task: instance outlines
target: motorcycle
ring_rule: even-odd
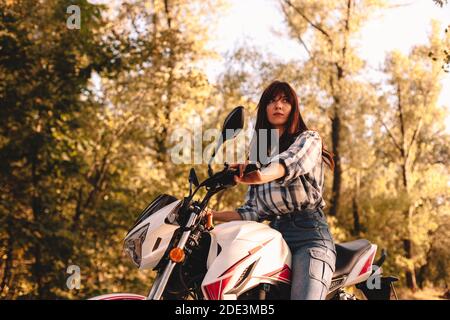
[[[211,198],[219,192],[235,186],[234,176],[239,174],[239,168],[230,167],[226,162],[221,171],[214,173],[211,164],[216,152],[226,139],[234,139],[244,125],[244,107],[236,107],[226,118],[222,128],[222,135],[208,163],[208,178],[199,183],[195,170],[191,169],[189,175],[189,195],[181,200],[167,194],[161,194],[144,209],[126,235],[124,242],[124,249],[139,270],[152,269],[157,273],[148,296],[125,293],[106,294],[91,299],[96,300],[162,300],[184,299],[207,300],[257,300],[290,299],[291,253],[281,234],[266,224],[250,221],[234,221],[220,224],[214,227],[210,217],[205,210]],[[384,249],[378,261],[374,262],[378,246],[364,239],[336,244],[337,255],[336,267],[326,299],[343,300],[354,300],[356,296],[344,290],[354,285],[363,292],[366,299],[389,299],[393,293],[396,298],[393,282],[398,280],[394,277],[383,277],[381,267],[386,257]],[[249,164],[243,174],[260,169],[257,164]],[[200,189],[205,189],[207,194],[201,199],[195,200],[194,197]],[[233,129],[234,135],[230,136],[225,133]]]

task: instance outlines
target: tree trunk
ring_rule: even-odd
[[[41,224],[42,214],[42,201],[39,192],[39,185],[38,162],[38,157],[39,143],[36,144],[31,152],[30,160],[31,158],[31,179],[32,185],[31,206],[33,217],[33,222],[38,229]],[[36,285],[37,293],[37,299],[41,299],[45,298],[44,295],[43,281],[42,266],[42,253],[40,245],[36,240],[31,250],[34,256],[34,262],[31,269],[32,275]],[[40,136],[35,140],[40,143]]]
[[[333,177],[332,194],[330,210],[329,214],[332,216],[336,216],[339,209],[340,196],[341,184],[341,178],[342,172],[339,153],[340,131],[341,124],[339,115],[335,111],[335,115],[332,119],[332,151],[334,154],[335,167],[333,173]]]
[[[4,292],[6,287],[9,289],[12,272],[13,256],[13,236],[11,219],[12,218],[8,217],[7,222],[7,238],[8,236],[6,243],[6,259],[4,268],[3,272],[3,276],[0,285],[0,293],[2,296]]]
[[[403,241],[403,246],[405,253],[405,257],[408,259],[413,259],[413,252],[411,236],[412,230],[412,213],[413,207],[409,206],[408,210],[404,212],[407,231],[406,229],[407,237]],[[416,291],[417,287],[415,270],[414,266],[406,271],[406,281],[407,287],[411,289],[412,291]],[[408,178],[407,173],[406,162],[405,160],[401,168],[402,168],[402,172],[403,186],[406,193],[408,194]]]
[[[166,99],[167,99],[163,109],[164,117],[168,120],[168,124],[162,128],[162,132],[158,135],[156,139],[157,153],[157,158],[160,163],[165,163],[169,160],[167,152],[167,139],[169,134],[170,118],[173,106],[172,107],[174,85],[175,57],[175,46],[173,43],[174,39],[173,38],[169,40],[169,46],[165,49],[169,49],[168,59],[167,63],[169,78],[168,76],[167,84],[165,90]],[[164,5],[165,9],[167,26],[169,30],[172,30],[171,16],[170,5],[168,0],[164,0]],[[175,35],[171,34],[171,38]]]
[[[36,244],[33,249],[34,257],[35,257],[35,261],[32,268],[37,290],[37,297],[36,297],[38,300],[45,299],[43,277],[42,268],[41,253],[41,249],[39,244]]]
[[[416,291],[417,287],[415,271],[414,268],[412,268],[406,270],[406,281],[407,287],[414,291]],[[409,239],[403,239],[403,245],[405,253],[406,258],[411,259],[412,257],[412,241]]]
[[[420,289],[423,289],[425,280],[425,274],[427,273],[428,269],[428,264],[426,264],[422,266],[417,270],[416,275],[417,284]]]
[[[359,236],[361,232],[361,227],[359,213],[359,206],[357,201],[355,197],[354,197],[352,201],[353,217],[354,226],[353,227],[352,234],[355,236]]]

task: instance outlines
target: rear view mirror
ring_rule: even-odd
[[[235,138],[240,131],[244,126],[244,108],[243,106],[239,106],[235,108],[228,114],[228,115],[224,121],[222,128],[222,143],[228,139]],[[226,134],[227,130],[232,130],[234,131],[232,136],[228,137]]]
[[[244,127],[244,106],[238,106],[231,111],[227,116],[224,121],[222,128],[221,137],[218,142],[208,163],[208,173],[210,177],[212,174],[211,164],[218,150],[223,143],[227,140],[235,138],[238,134]],[[231,136],[226,134],[233,130]]]
[[[197,187],[199,186],[199,182],[194,168],[192,168],[190,169],[189,178],[189,182],[196,186]]]

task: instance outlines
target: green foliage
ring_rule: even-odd
[[[8,0],[0,3],[0,297],[11,299],[60,298],[84,298],[107,292],[130,291],[146,295],[154,273],[138,272],[122,253],[122,240],[138,213],[159,193],[170,193],[181,199],[187,192],[187,174],[191,165],[171,163],[170,151],[175,142],[170,139],[175,129],[183,128],[195,134],[194,119],[199,116],[205,129],[219,127],[226,113],[237,105],[245,105],[248,123],[255,120],[257,103],[263,88],[274,79],[287,80],[298,90],[303,117],[310,128],[320,131],[327,147],[334,145],[332,123],[338,117],[340,121],[339,153],[342,169],[341,198],[338,215],[328,218],[333,234],[338,242],[364,237],[389,251],[384,271],[404,278],[413,273],[419,286],[449,284],[449,219],[448,166],[450,138],[445,126],[446,109],[437,104],[442,74],[440,62],[429,58],[429,52],[441,52],[449,44],[438,35],[439,26],[434,25],[429,44],[415,47],[408,56],[392,51],[384,64],[385,82],[373,83],[364,78],[365,63],[358,55],[353,41],[369,16],[385,4],[381,1],[361,1],[352,6],[351,19],[346,19],[349,1],[280,1],[293,39],[311,39],[305,45],[309,55],[307,60],[282,62],[256,48],[242,46],[225,56],[223,72],[213,84],[208,81],[201,64],[217,55],[206,47],[215,15],[222,7],[222,1],[130,1],[121,1],[121,6],[99,6],[87,1],[56,1]],[[241,205],[246,187],[241,186],[216,196],[209,205],[217,210],[229,210]],[[66,29],[66,7],[72,4],[80,5],[82,15],[81,30]],[[81,290],[67,290],[67,267],[72,264],[81,266]],[[332,199],[332,174],[327,169],[325,198],[328,205]],[[194,165],[200,178],[206,178],[206,165]],[[412,243],[409,257],[404,246],[405,238]]]
[[[6,221],[7,228],[1,227],[2,240],[9,242],[1,288],[6,297],[31,297],[50,298],[58,296],[54,290],[55,280],[64,277],[64,266],[75,251],[78,235],[69,232],[74,206],[72,183],[82,179],[82,172],[86,165],[79,149],[84,137],[81,128],[85,119],[95,110],[89,101],[87,86],[92,70],[108,74],[117,69],[117,61],[110,47],[94,32],[101,24],[99,8],[83,0],[78,3],[84,14],[83,27],[80,31],[68,32],[65,28],[65,8],[70,5],[70,1],[48,1],[44,4],[25,1],[1,2],[0,39],[1,46],[0,75],[1,144],[0,148],[2,203],[1,201],[2,220]],[[25,259],[23,268],[16,273],[13,267],[21,262],[20,258]],[[13,286],[13,281],[21,285]]]
[[[119,8],[120,23],[114,25],[105,14],[106,8],[83,1],[47,1],[43,4],[24,0],[1,2],[0,39],[0,103],[1,223],[0,232],[2,261],[0,274],[1,296],[8,298],[59,298],[88,297],[100,292],[132,290],[145,293],[150,279],[138,273],[122,254],[122,240],[128,228],[141,209],[160,192],[171,189],[180,198],[186,190],[173,189],[178,183],[168,176],[176,171],[165,167],[166,145],[173,123],[185,121],[181,118],[186,111],[202,105],[207,95],[208,85],[202,72],[191,63],[207,54],[202,48],[201,35],[195,2],[173,2],[166,8],[163,1],[155,2],[158,18],[148,13],[148,29],[137,35],[123,26],[139,19],[138,4],[129,4]],[[80,266],[82,279],[80,292],[66,289],[67,268],[71,263]],[[80,6],[82,17],[81,30],[65,29],[67,7],[72,4]],[[194,83],[192,91],[185,89]],[[191,13],[193,19],[184,19]],[[159,179],[166,174],[167,180]]]

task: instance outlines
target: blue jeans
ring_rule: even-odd
[[[336,257],[336,250],[323,210],[319,209],[317,210],[308,210],[296,212],[279,218],[272,221],[270,225],[281,233],[284,239],[287,243],[291,251],[292,259],[291,300],[322,300],[326,298],[335,269]]]

